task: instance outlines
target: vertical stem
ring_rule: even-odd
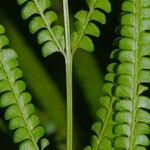
[[[70,40],[70,30],[69,15],[68,0],[63,0],[63,5],[64,19],[65,32],[65,36],[66,48],[66,53],[67,55],[71,55],[71,51]]]
[[[67,94],[67,150],[72,150],[73,140],[73,106],[72,91],[72,57],[69,61],[69,59],[66,59],[66,78]]]
[[[71,50],[70,41],[70,30],[69,19],[69,15],[68,0],[63,0],[63,4],[64,18],[65,34],[66,53],[65,57],[66,67],[66,83],[67,99],[67,150],[72,150],[73,140],[73,106],[72,89],[72,68],[73,58]]]

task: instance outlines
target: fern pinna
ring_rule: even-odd
[[[64,39],[64,28],[58,25],[52,26],[52,23],[57,20],[57,14],[53,11],[49,11],[49,9],[51,5],[51,0],[17,0],[19,5],[23,5],[22,14],[23,19],[27,19],[31,18],[31,20],[29,24],[29,27],[30,31],[32,34],[37,33],[37,39],[38,43],[42,45],[42,52],[44,57],[45,57],[55,52],[61,52],[63,55],[64,53],[65,44]]]
[[[111,5],[109,0],[86,0],[86,2],[88,6],[89,10],[82,10],[78,11],[75,15],[75,17],[77,20],[75,23],[76,31],[72,33],[71,38],[71,42],[72,50],[73,54],[78,48],[81,48],[91,52],[92,51],[94,50],[94,45],[90,37],[88,36],[91,35],[97,37],[101,36],[100,35],[100,31],[95,22],[100,22],[98,23],[105,24],[106,22],[106,18],[104,12],[110,13],[111,9]]]
[[[44,138],[40,139],[44,135],[44,128],[39,125],[39,121],[38,117],[34,114],[35,110],[34,106],[31,103],[31,96],[29,93],[25,92],[26,86],[26,84],[20,79],[22,76],[22,72],[18,67],[17,55],[13,49],[7,48],[9,43],[8,38],[4,35],[5,31],[4,27],[0,25],[0,91],[1,95],[0,100],[0,107],[2,108],[6,108],[5,113],[5,119],[10,121],[9,122],[9,126],[10,130],[15,130],[14,135],[14,142],[16,143],[20,143],[20,150],[35,150],[44,149],[48,144],[48,140]],[[40,140],[40,146],[41,148],[38,147],[38,141]]]
[[[122,5],[121,24],[116,30],[121,36],[114,41],[114,45],[118,48],[112,52],[111,57],[114,61],[107,68],[109,72],[105,77],[106,82],[103,88],[107,95],[100,99],[101,107],[98,112],[100,120],[99,122],[94,124],[92,128],[96,134],[93,136],[92,145],[86,148],[86,150],[108,150],[113,149],[136,150],[146,150],[150,144],[150,141],[148,137],[150,133],[150,116],[149,112],[150,108],[150,98],[145,95],[145,91],[147,91],[148,87],[146,83],[150,83],[150,63],[149,59],[150,53],[150,33],[149,35],[150,27],[150,0],[124,0]]]

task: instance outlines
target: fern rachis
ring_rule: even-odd
[[[129,144],[129,150],[132,150],[134,147],[135,138],[134,135],[136,122],[136,118],[138,105],[138,86],[139,82],[138,78],[139,70],[139,64],[140,64],[139,60],[139,56],[140,44],[139,46],[140,40],[140,18],[139,20],[140,13],[138,13],[142,10],[140,8],[140,4],[139,0],[137,0],[135,6],[135,11],[136,9],[135,16],[135,21],[134,25],[135,31],[134,30],[135,36],[134,34],[135,40],[135,47],[134,45],[135,49],[132,51],[135,51],[135,61],[136,63],[134,65],[134,71],[135,73],[133,78],[134,80],[134,84],[133,82],[134,88],[132,104],[132,111],[133,109],[132,116],[131,133],[131,135],[129,139],[130,143]]]

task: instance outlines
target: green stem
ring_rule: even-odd
[[[73,105],[72,90],[72,58],[68,59],[66,59],[66,78],[67,94],[67,150],[72,150],[73,140]]]
[[[72,89],[72,69],[73,57],[71,52],[70,39],[70,28],[69,19],[69,15],[68,0],[63,0],[63,4],[64,18],[65,34],[66,51],[65,59],[66,65],[66,83],[67,99],[67,150],[72,150],[73,144],[73,106]]]

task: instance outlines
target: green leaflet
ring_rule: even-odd
[[[110,0],[86,0],[86,2],[89,8],[89,11],[83,10],[78,11],[75,16],[75,20],[76,18],[77,20],[75,23],[76,31],[72,33],[71,38],[71,44],[73,52],[77,51],[76,50],[76,49],[81,48],[91,52],[92,51],[94,50],[94,46],[92,41],[90,37],[87,35],[93,35],[91,36],[99,37],[100,35],[100,31],[96,24],[94,23],[95,21],[101,23],[101,24],[105,24],[106,23],[106,19],[105,14],[101,11],[104,11],[108,13],[111,11],[111,5],[109,1]]]
[[[149,126],[150,122],[149,106],[150,98],[146,96],[142,93],[148,89],[143,83],[150,83],[149,75],[150,75],[149,55],[150,33],[149,35],[150,25],[150,1],[144,0],[125,0],[122,5],[121,25],[117,28],[117,32],[122,36],[116,40],[115,39],[114,45],[118,47],[119,49],[113,51],[111,55],[111,59],[117,60],[118,63],[109,66],[110,69],[115,71],[115,75],[110,74],[109,79],[112,78],[116,83],[115,87],[113,88],[114,94],[117,98],[117,99],[114,105],[115,114],[114,115],[114,120],[116,124],[114,127],[114,132],[115,136],[113,145],[115,149],[126,149],[130,150],[145,149],[150,145],[149,139],[147,135],[150,134],[150,130]]]
[[[23,5],[22,13],[22,17],[23,19],[27,19],[31,18],[31,20],[29,24],[29,28],[31,33],[34,34],[36,33],[37,35],[37,40],[40,45],[41,43],[42,49],[42,53],[44,57],[46,57],[55,52],[60,52],[64,54],[65,45],[64,36],[64,29],[60,26],[57,25],[53,26],[53,24],[57,19],[57,15],[54,11],[50,11],[48,10],[51,5],[51,0],[18,0],[18,3],[19,5]]]
[[[5,114],[5,119],[10,121],[9,123],[9,127],[11,130],[15,130],[14,135],[14,142],[16,143],[20,143],[20,150],[23,150],[28,148],[30,150],[39,150],[37,143],[42,137],[44,134],[44,129],[39,124],[39,119],[34,114],[35,109],[33,105],[29,102],[31,102],[31,97],[29,93],[25,92],[26,86],[24,82],[20,79],[22,77],[22,73],[20,69],[18,67],[17,55],[14,50],[7,48],[8,44],[8,38],[4,35],[5,31],[4,29],[0,24],[0,48],[1,46],[0,53],[0,88],[1,96],[0,103],[0,107],[6,107]],[[48,143],[46,139],[41,141],[41,147],[42,149],[46,147]],[[3,40],[4,38],[7,39],[7,40]]]

